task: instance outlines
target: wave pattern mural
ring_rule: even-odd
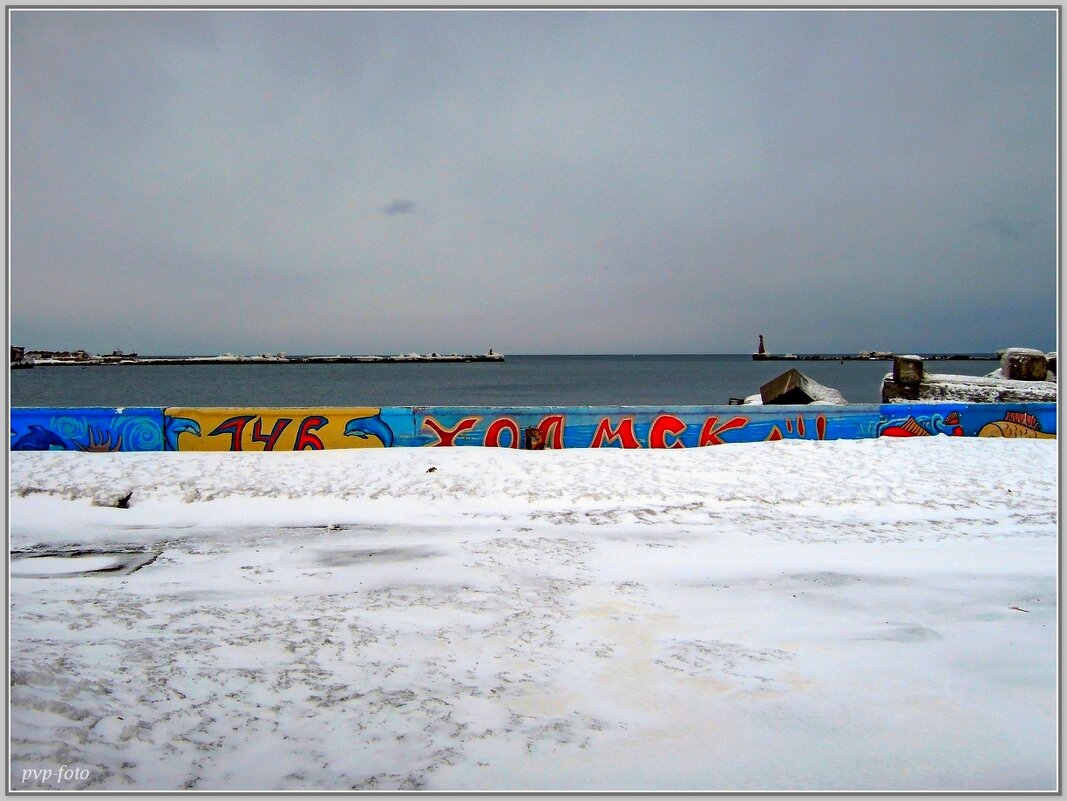
[[[1056,403],[1022,403],[1018,404],[915,404],[806,406],[399,407],[219,408],[214,407],[11,409],[10,450],[125,451],[293,451],[352,448],[471,446],[525,448],[528,430],[546,448],[692,448],[734,443],[797,439],[816,440],[950,435],[957,436],[1056,438]]]
[[[890,404],[881,406],[882,420],[878,428],[878,436],[930,436],[942,434],[953,436],[1056,438],[1057,428],[1056,403],[959,404],[941,403],[937,404]]]
[[[32,450],[58,450],[92,452],[137,451],[163,451],[163,410],[159,408],[95,408],[20,408],[11,410],[10,431],[10,447],[11,451]]]

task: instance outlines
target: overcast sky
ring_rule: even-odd
[[[10,325],[13,345],[144,353],[346,353],[449,352],[559,353],[752,352],[762,332],[771,351],[987,351],[1006,346],[1056,347],[1056,12],[1051,10],[726,11],[16,10],[10,14]]]

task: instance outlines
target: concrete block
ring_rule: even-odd
[[[813,403],[842,405],[847,403],[841,393],[834,389],[820,384],[794,368],[785,372],[760,387],[760,397],[763,404],[806,404]]]
[[[807,379],[804,375],[795,369],[790,369],[760,387],[760,393],[763,404],[809,404],[814,397],[803,389]]]
[[[1057,383],[1050,381],[1008,381],[996,371],[988,376],[973,376],[926,373],[923,382],[918,385],[896,384],[888,374],[883,381],[882,403],[902,403],[909,402],[932,403],[1055,403],[1057,399]]]
[[[1013,380],[1036,381],[1043,381],[1047,378],[1048,366],[1048,361],[1044,353],[1036,349],[1020,348],[1009,348],[1003,353],[1001,370],[1004,377]]]
[[[921,384],[908,384],[898,383],[894,381],[891,375],[887,375],[883,382],[881,394],[881,399],[882,403],[890,403],[906,401],[919,401]]]
[[[894,356],[893,373],[893,382],[897,384],[912,385],[917,385],[922,382],[924,374],[924,366],[923,361],[919,356],[906,355]]]

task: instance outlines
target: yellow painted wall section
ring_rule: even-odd
[[[193,408],[169,407],[164,410],[165,427],[174,429],[178,451],[282,451],[382,447],[392,445],[391,431],[381,418],[381,409],[374,407],[252,408]]]

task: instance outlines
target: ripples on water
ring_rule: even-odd
[[[838,390],[852,403],[879,403],[882,379],[893,368],[890,361],[753,361],[749,355],[642,355],[634,356],[510,356],[504,363],[402,363],[396,364],[248,365],[40,367],[10,372],[12,406],[433,406],[724,405],[731,399],[758,393],[760,386],[793,366],[816,381]],[[997,368],[993,360],[927,362],[928,371],[981,376]]]

